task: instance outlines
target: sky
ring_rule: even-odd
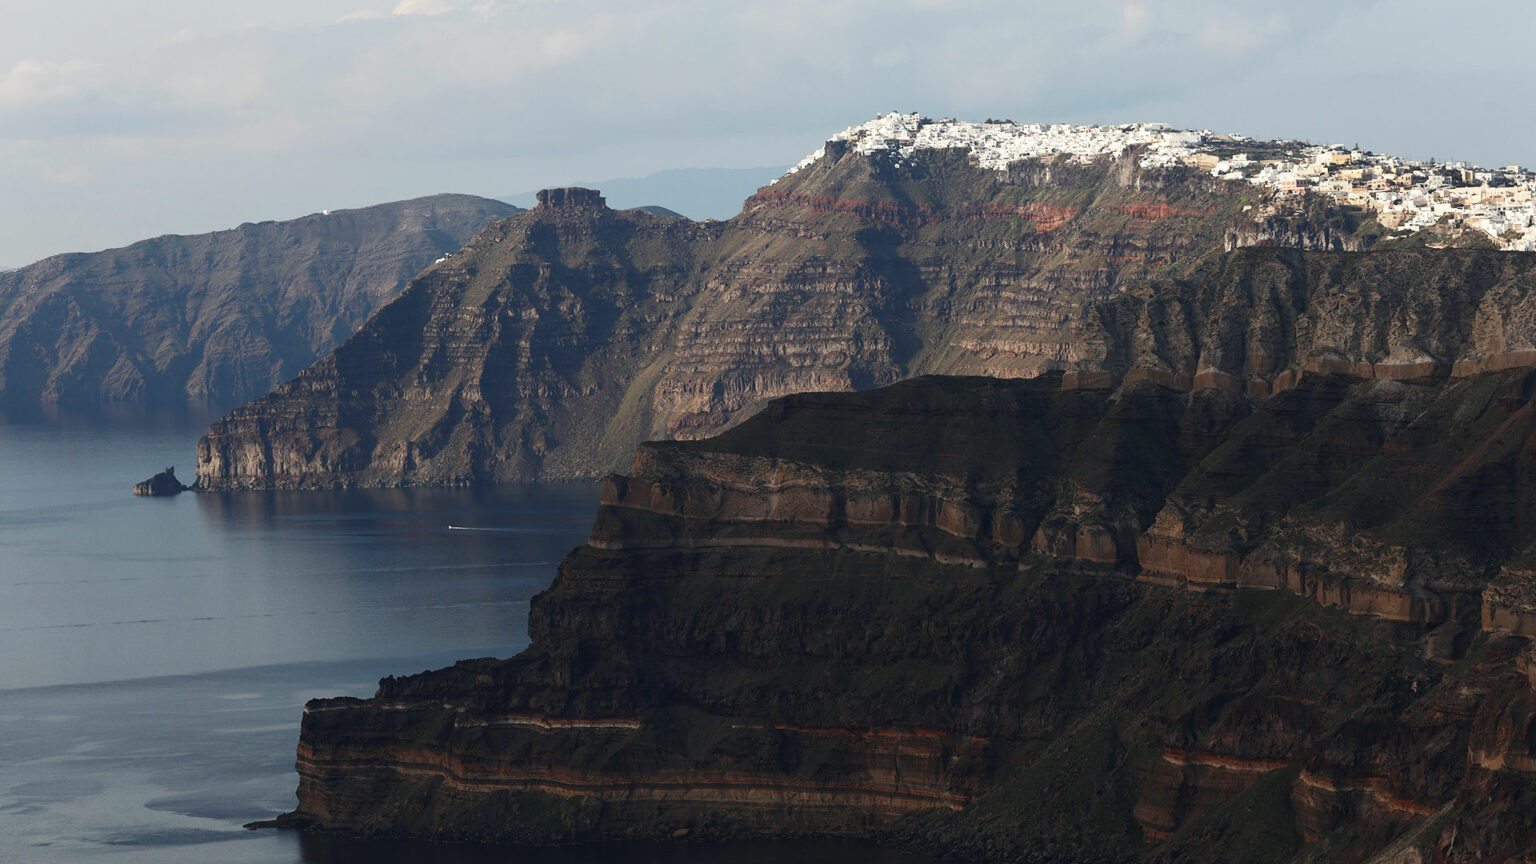
[[[4,0],[0,31],[0,266],[17,266],[54,253],[106,248],[165,233],[191,233],[441,192],[493,195],[587,178],[636,177],[671,168],[790,165],[836,131],[893,110],[969,119],[1006,118],[1024,122],[1167,122],[1180,127],[1351,145],[1418,158],[1536,166],[1536,75],[1530,67],[1532,24],[1526,4],[1515,0],[1263,0],[1070,0],[674,0]]]

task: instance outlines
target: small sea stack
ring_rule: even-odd
[[[150,496],[159,497],[175,495],[190,488],[178,480],[174,473],[174,467],[168,467],[161,472],[142,482],[135,484],[133,488],[133,493],[138,496]]]

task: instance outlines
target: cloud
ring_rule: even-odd
[[[447,14],[469,8],[469,4],[455,0],[399,0],[389,12],[373,9],[367,9],[350,12],[339,19],[337,23],[387,19],[393,17],[432,17]]]
[[[1121,29],[1124,34],[1133,38],[1139,37],[1146,33],[1152,21],[1152,13],[1143,3],[1126,3],[1121,9]]]
[[[392,14],[396,16],[410,16],[414,15],[429,16],[440,15],[459,10],[464,4],[450,0],[400,0],[392,10]]]
[[[1238,17],[1214,18],[1206,22],[1200,32],[1200,42],[1206,46],[1227,54],[1235,54],[1250,51],[1261,44],[1260,29],[1254,22]]]
[[[9,72],[0,75],[0,107],[30,106],[76,97],[86,87],[85,80],[95,67],[85,60],[53,62],[32,58],[20,60]]]
[[[10,189],[35,188],[46,198],[49,160],[88,167],[96,197],[71,209],[135,211],[152,194],[167,214],[222,200],[228,222],[447,190],[496,193],[542,185],[557,177],[638,176],[667,167],[785,164],[814,149],[826,135],[890,109],[915,110],[938,116],[1081,122],[1154,119],[1223,131],[1354,141],[1388,151],[1399,141],[1428,141],[1440,157],[1536,164],[1531,125],[1515,107],[1536,100],[1536,80],[1509,64],[1522,55],[1521,28],[1495,28],[1479,37],[1491,46],[1449,69],[1412,77],[1422,59],[1402,50],[1434,8],[1432,0],[1295,0],[1281,5],[1261,0],[898,0],[658,0],[269,0],[262,4],[209,4],[204,0],[158,0],[154,5],[102,3],[100,26],[85,34],[70,30],[56,1],[12,0],[35,12],[0,38],[0,178],[17,208],[34,206]],[[1322,95],[1374,81],[1366,108],[1337,109]],[[1463,0],[1469,19],[1498,20],[1490,0]],[[0,242],[19,241],[38,226],[24,221]],[[23,147],[30,162],[5,161],[6,146]],[[22,260],[29,253],[0,246],[0,261]],[[198,226],[142,223],[145,233]],[[1487,104],[1463,98],[1466,92],[1498,92]],[[272,202],[268,210],[241,210],[241,201]]]

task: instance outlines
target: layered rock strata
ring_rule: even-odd
[[[56,256],[0,274],[0,410],[15,414],[174,410],[191,404],[221,411],[266,392],[338,346],[376,310],[397,295],[410,278],[438,258],[455,250],[488,224],[518,210],[499,201],[462,195],[440,195],[365,208],[332,211],[287,221],[250,224],[206,235],[158,237],[118,249]]]
[[[1459,381],[1368,381],[1312,374],[1264,401],[1215,387],[1189,393],[1147,381],[1113,391],[1063,387],[1059,374],[1026,381],[926,377],[868,393],[791,396],[713,439],[643,445],[628,475],[608,478],[590,543],[572,553],[530,611],[531,648],[511,660],[485,659],[382,683],[375,698],[318,700],[307,705],[299,751],[300,805],[288,822],[367,834],[545,841],[751,833],[864,833],[969,857],[1213,861],[1504,860],[1536,853],[1536,819],[1525,804],[1536,768],[1527,595],[1536,372],[1502,371]]]
[[[1364,253],[1374,238],[1357,233],[1360,214],[1299,198],[1282,214],[1260,189],[1175,168],[1142,169],[1132,153],[1096,164],[1026,161],[1004,170],[977,167],[960,151],[922,150],[901,161],[828,148],[827,156],[760,191],[730,221],[700,223],[603,206],[597,193],[551,190],[535,209],[498,224],[426,272],[350,341],[294,380],[219,420],[199,446],[199,486],[206,489],[465,484],[589,476],[620,468],[641,439],[703,437],[740,421],[769,399],[797,392],[865,389],[928,373],[1026,377],[1059,368],[1114,382],[1144,378],[1184,387],[1225,386],[1260,396],[1287,387],[1308,371],[1361,373],[1367,377],[1442,376],[1515,361],[1531,350],[1531,255],[1412,248]]]

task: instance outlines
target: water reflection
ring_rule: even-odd
[[[111,428],[139,431],[173,432],[204,430],[237,404],[213,403],[197,400],[167,402],[160,404],[110,402],[98,405],[62,406],[55,404],[0,404],[0,425],[43,425],[56,428],[104,429]]]
[[[190,453],[196,430],[0,426],[0,570],[0,688],[105,681],[273,664],[455,650],[479,654],[511,655],[526,644],[526,603],[552,579],[558,560],[587,537],[598,490],[593,483],[506,487],[486,490],[384,490],[183,495],[167,499],[133,498],[131,484]],[[449,531],[449,525],[513,530]]]
[[[311,644],[328,659],[352,656],[346,646],[408,643],[425,651],[452,644],[506,656],[525,646],[527,600],[550,583],[559,561],[584,539],[590,526],[597,493],[594,483],[518,486],[484,490],[364,490],[333,492],[240,493],[197,496],[197,510],[208,531],[221,537],[225,553],[239,572],[240,605],[282,617],[269,626],[290,631],[280,637],[286,644]],[[496,530],[454,531],[452,524]],[[315,625],[328,631],[315,643]]]
[[[596,483],[467,489],[182,495],[167,499],[135,499],[130,485],[169,464],[188,470],[199,429],[85,426],[0,426],[0,668],[0,861],[130,864],[416,862],[467,864],[515,859],[543,864],[590,864],[623,860],[668,864],[753,864],[794,860],[801,864],[924,864],[865,844],[691,844],[532,850],[405,843],[373,844],[239,827],[293,808],[297,777],[292,764],[302,706],[309,697],[372,694],[380,677],[442,667],[463,656],[511,655],[526,645],[526,602],[550,583],[558,560],[587,537],[598,497]]]
[[[362,841],[326,836],[301,836],[299,840],[303,864],[348,864],[364,860],[376,864],[501,864],[514,860],[522,864],[750,864],[936,864],[937,858],[880,847],[865,841],[842,839],[791,841],[682,842],[665,843],[619,843],[547,848],[467,844],[439,844],[399,841]]]
[[[201,516],[218,530],[286,531],[348,523],[348,531],[371,530],[380,533],[405,531],[415,537],[442,534],[452,525],[486,530],[445,538],[445,542],[466,542],[478,534],[506,533],[513,529],[524,534],[568,530],[573,518],[589,520],[596,506],[596,483],[518,484],[484,488],[429,488],[305,491],[241,492],[196,495]]]

